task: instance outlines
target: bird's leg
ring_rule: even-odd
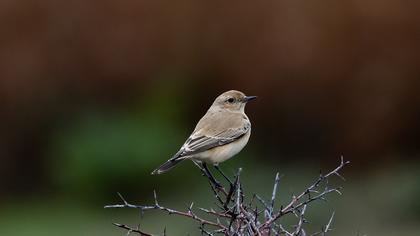
[[[206,175],[215,186],[215,187],[219,189],[223,188],[223,187],[214,177],[209,170],[206,163],[203,162],[202,165],[204,169],[204,170],[206,173]]]
[[[223,189],[223,186],[216,180],[208,169],[206,164],[200,161],[193,160],[193,163],[199,168],[203,175],[204,176],[205,176],[209,179],[210,183],[211,184],[215,186],[215,187],[219,189]]]
[[[204,168],[202,164],[202,162],[194,160],[192,160],[193,162],[196,166],[197,167],[199,168],[202,173],[202,175],[207,177],[209,180],[210,178],[207,172]]]
[[[218,165],[219,164],[214,164],[214,168],[229,182],[231,186],[233,186],[233,182],[227,177]]]
[[[202,165],[200,161],[192,160],[195,165],[199,168],[202,173],[202,175],[207,177],[209,181],[210,186],[214,193],[217,200],[218,200],[223,206],[224,202],[219,195],[218,192],[214,186],[214,184],[210,179],[210,178],[208,174]],[[223,188],[219,190],[222,190],[223,192]],[[227,210],[226,208],[225,210]],[[224,192],[225,194],[225,191]]]

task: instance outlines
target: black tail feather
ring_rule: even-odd
[[[169,160],[156,169],[151,173],[152,175],[161,174],[166,172],[173,168],[173,167],[185,159],[183,158],[174,158]]]

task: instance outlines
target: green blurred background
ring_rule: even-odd
[[[419,3],[412,1],[383,0],[313,1],[289,0],[277,1],[145,1],[141,0],[115,1],[0,0],[0,235],[124,235],[123,231],[113,226],[110,222],[140,224],[148,231],[160,234],[165,226],[170,235],[198,235],[197,225],[187,220],[158,213],[148,213],[142,220],[136,211],[125,209],[102,209],[103,205],[119,202],[116,192],[121,192],[131,203],[151,203],[153,189],[157,190],[160,202],[166,206],[181,209],[192,201],[198,206],[211,206],[213,201],[206,183],[192,163],[184,163],[165,175],[151,177],[150,172],[177,151],[217,95],[229,89],[241,90],[250,95],[258,95],[259,99],[247,106],[247,113],[253,124],[253,132],[249,144],[238,156],[221,166],[230,175],[239,167],[243,167],[243,183],[247,193],[258,192],[268,198],[276,171],[284,174],[280,186],[280,201],[285,202],[314,179],[319,171],[334,167],[342,155],[353,163],[345,172],[344,195],[308,209],[313,230],[326,222],[331,212],[336,211],[333,235],[420,235],[420,205],[420,160],[420,26]]]

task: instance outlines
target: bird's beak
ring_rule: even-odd
[[[245,103],[255,99],[258,97],[256,96],[245,96],[244,100],[245,102]]]

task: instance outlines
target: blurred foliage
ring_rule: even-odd
[[[98,194],[123,181],[129,181],[124,184],[133,184],[142,178],[149,178],[150,172],[164,160],[170,157],[185,137],[186,132],[177,123],[184,112],[182,102],[173,100],[174,93],[169,89],[159,89],[149,95],[146,100],[142,101],[130,111],[100,110],[94,107],[89,107],[71,122],[70,127],[61,127],[52,135],[51,168],[51,179],[57,182],[60,189],[65,191],[76,190],[86,194]],[[178,106],[171,106],[172,101],[181,104]],[[142,107],[138,112],[135,107]]]

